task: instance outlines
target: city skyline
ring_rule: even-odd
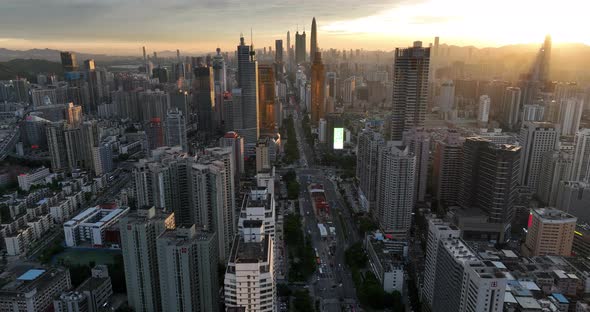
[[[118,2],[106,1],[99,3],[83,0],[52,0],[39,3],[9,0],[0,12],[0,46],[10,49],[48,48],[120,55],[133,55],[145,44],[152,50],[174,50],[178,48],[191,53],[213,51],[218,47],[225,51],[235,48],[237,34],[253,30],[255,47],[269,46],[277,39],[283,39],[287,30],[311,32],[311,19],[315,16],[318,21],[318,32],[322,39],[322,48],[345,48],[358,45],[370,50],[392,50],[397,46],[404,46],[415,40],[429,41],[433,36],[441,36],[446,43],[457,45],[473,45],[477,47],[494,47],[512,44],[540,42],[546,33],[550,33],[556,43],[579,43],[590,44],[590,38],[579,24],[588,5],[576,0],[565,0],[558,6],[539,5],[530,0],[513,3],[503,0],[495,2],[493,6],[462,0],[447,1],[435,0],[418,1],[410,3],[405,1],[372,0],[358,7],[351,0],[340,0],[327,3],[309,3],[269,1],[251,6],[244,6],[234,0],[206,1],[197,6],[184,0],[169,1],[165,3],[148,2],[140,5],[133,1]],[[221,12],[224,18],[223,28],[218,22]],[[498,23],[497,16],[502,16],[502,23]],[[282,25],[281,27],[267,27],[273,24]],[[530,14],[521,14],[526,9]],[[49,21],[44,16],[52,16]],[[246,19],[242,16],[255,16]]]

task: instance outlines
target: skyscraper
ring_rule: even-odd
[[[209,67],[197,67],[193,69],[194,73],[194,78],[192,83],[193,93],[193,102],[196,108],[196,112],[198,120],[197,127],[198,130],[209,134],[213,133],[215,129],[215,122],[214,118],[215,104],[214,81],[213,68]]]
[[[398,141],[402,139],[403,131],[408,130],[413,127],[422,127],[424,123],[428,97],[428,85],[430,54],[430,48],[423,48],[421,41],[415,41],[413,47],[402,49],[396,48],[395,53],[393,81],[393,97],[391,122],[389,132],[391,139]]]
[[[119,226],[121,238],[121,247],[123,256],[125,272],[125,278],[127,289],[127,296],[129,304],[135,311],[142,312],[153,312],[166,311],[162,306],[158,260],[157,243],[157,237],[167,229],[172,229],[175,227],[173,214],[164,214],[152,207],[147,209],[142,208],[130,213],[119,221]]]
[[[148,144],[148,148],[151,150],[164,146],[164,137],[163,126],[160,118],[156,117],[151,119],[151,121],[147,123],[146,128],[146,132]]]
[[[258,65],[255,57],[255,53],[252,46],[245,45],[244,38],[240,37],[240,44],[237,48],[238,67],[237,80],[239,88],[241,88],[241,102],[243,118],[243,127],[238,133],[245,138],[245,144],[251,146],[255,146],[259,135],[259,123],[260,113],[258,104],[259,100],[258,87]]]
[[[520,132],[519,139],[520,146],[522,147],[520,165],[520,185],[528,187],[531,192],[535,192],[538,186],[541,169],[542,160],[545,153],[552,151],[558,147],[559,139],[559,130],[554,124],[541,122],[528,122],[523,125]]]
[[[574,153],[573,166],[570,179],[573,181],[579,181],[590,182],[590,129],[582,129],[576,133],[574,141]]]
[[[176,108],[175,108],[168,111],[167,116],[165,122],[165,141],[167,146],[180,146],[183,151],[187,152],[188,150],[187,134],[186,129],[186,122],[182,112]]]
[[[76,58],[76,54],[73,52],[62,51],[64,52],[60,52],[61,62],[64,72],[68,72],[77,71],[78,67],[77,61]]]
[[[101,79],[100,79],[99,74],[96,70],[96,66],[93,59],[89,59],[84,61],[84,70],[86,74],[86,79],[88,83],[88,87],[89,99],[88,106],[85,110],[89,112],[96,112],[98,106],[101,102],[103,96],[102,91]]]
[[[275,62],[278,63],[283,63],[284,61],[284,56],[283,41],[282,39],[278,39],[276,40],[275,41]]]
[[[574,135],[578,132],[584,108],[584,101],[574,97],[564,100],[560,104],[560,114],[559,123],[561,131],[561,135],[566,136],[570,136]]]
[[[306,62],[306,35],[304,30],[302,34],[301,34],[297,31],[295,35],[295,60],[296,64],[300,64]]]
[[[390,141],[380,149],[377,173],[378,171],[376,200],[377,212],[375,218],[378,220],[381,230],[387,233],[406,235],[411,226],[411,214],[414,207],[415,199],[415,183],[416,157],[410,151],[409,147],[401,145],[400,142],[394,142]]]
[[[67,148],[65,136],[64,134],[65,126],[63,122],[54,122],[47,125],[46,131],[47,139],[47,144],[50,156],[51,162],[51,168],[53,172],[62,172],[68,170]]]
[[[317,31],[316,19],[313,16],[311,28],[310,50],[310,60],[313,64],[316,56],[316,52],[319,52],[318,48]]]
[[[556,150],[545,153],[543,157],[538,187],[536,191],[537,196],[541,199],[542,202],[549,206],[554,207],[556,203],[558,189],[561,181],[568,181],[571,175],[573,167],[573,154],[571,151],[561,150]]]
[[[235,175],[234,182],[240,182],[240,175],[245,173],[244,160],[244,142],[243,138],[239,136],[239,134],[233,131],[229,131],[224,136],[219,139],[219,146],[223,148],[229,147],[232,151],[234,159],[235,169]]]
[[[319,120],[324,118],[325,114],[326,95],[325,74],[325,68],[322,62],[321,52],[316,52],[312,66],[311,71],[311,123],[317,127],[319,123]]]
[[[179,227],[165,231],[157,239],[157,249],[160,285],[163,311],[176,311],[197,312],[218,311],[218,302],[217,253],[216,234],[198,229],[193,225]]]
[[[498,223],[503,225],[505,231],[509,229],[515,214],[513,207],[516,199],[520,165],[520,159],[521,147],[510,145],[497,145],[486,139],[478,137],[467,138],[463,146],[463,164],[461,172],[461,186],[458,198],[458,204],[466,209],[480,209],[487,215],[489,223]],[[503,240],[502,236],[498,239]]]
[[[478,116],[477,121],[482,124],[487,124],[489,120],[490,108],[491,102],[490,97],[486,95],[482,95],[479,100],[478,107]]]
[[[371,130],[365,129],[359,133],[358,137],[357,152],[357,157],[356,176],[359,182],[359,202],[364,210],[372,214],[375,214],[376,202],[378,171],[379,148],[385,144],[385,141],[380,134]]]
[[[439,203],[439,207],[443,208],[457,204],[458,194],[460,187],[462,162],[463,154],[462,150],[465,139],[456,131],[449,130],[446,138],[435,141],[433,161],[432,177],[434,194]]]
[[[259,65],[258,70],[258,78],[259,110],[260,114],[259,119],[259,129],[263,132],[274,132],[276,127],[275,114],[276,104],[275,100],[276,95],[275,90],[275,86],[276,82],[275,77],[275,73],[272,66],[268,65]]]
[[[75,105],[71,102],[66,105],[66,120],[69,125],[74,126],[79,126],[82,121],[82,107],[78,105]]]

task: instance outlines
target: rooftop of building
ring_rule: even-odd
[[[462,239],[453,238],[447,239],[442,239],[441,242],[443,245],[453,257],[457,261],[463,263],[470,261],[478,260],[477,256],[468,246]]]
[[[174,229],[168,229],[161,234],[158,238],[158,240],[166,240],[169,245],[183,246],[194,241],[208,241],[212,238],[214,234],[208,231],[201,229],[197,229],[194,225],[189,227],[187,226],[179,226]]]
[[[538,208],[532,210],[533,215],[537,216],[541,218],[545,221],[553,221],[574,222],[578,221],[576,217],[564,211],[552,208]]]
[[[271,243],[270,236],[266,234],[263,234],[262,242],[245,242],[241,235],[237,235],[234,240],[231,251],[230,256],[230,262],[237,263],[250,263],[269,262],[270,258]],[[260,223],[263,221],[250,221]]]
[[[16,295],[16,294],[30,291],[34,289],[44,289],[53,283],[55,278],[60,276],[66,273],[66,269],[60,268],[43,268],[27,265],[21,265],[23,266],[18,266],[9,271],[3,273],[0,277],[1,279],[11,280],[0,288],[0,295]]]

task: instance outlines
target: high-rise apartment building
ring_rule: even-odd
[[[311,124],[317,126],[319,123],[319,119],[324,118],[325,114],[326,95],[325,93],[326,89],[325,78],[325,68],[322,62],[321,53],[317,51],[312,64],[311,73]]]
[[[414,206],[415,201],[416,161],[416,156],[412,154],[408,146],[404,146],[399,142],[390,141],[380,149],[378,163],[378,171],[376,200],[377,212],[374,216],[378,221],[381,228],[385,233],[392,233],[406,235],[411,226],[411,216]]]
[[[216,123],[214,117],[215,108],[214,73],[212,67],[197,67],[193,69],[194,74],[194,78],[192,82],[193,96],[193,103],[196,109],[197,119],[198,117],[197,129],[205,133],[210,133],[214,132]]]
[[[461,186],[458,197],[458,204],[466,209],[479,208],[487,215],[489,223],[498,223],[503,224],[505,231],[509,230],[515,215],[514,204],[516,199],[520,165],[520,159],[521,147],[510,145],[497,145],[486,139],[478,137],[466,138],[463,147],[463,164],[461,172]]]
[[[425,199],[427,187],[430,157],[430,134],[423,128],[413,128],[408,131],[405,131],[403,135],[403,143],[410,148],[411,153],[416,157],[416,178],[415,176],[416,187],[415,196],[417,201],[423,202]]]
[[[66,105],[66,120],[69,126],[79,126],[82,121],[82,107],[78,105],[75,105],[71,102]]]
[[[574,141],[574,152],[573,167],[571,173],[571,181],[583,181],[588,182],[590,179],[590,129],[581,129],[576,133]]]
[[[520,146],[522,147],[520,165],[520,185],[528,187],[531,192],[535,192],[538,187],[542,161],[545,153],[552,151],[558,147],[560,133],[556,125],[550,123],[540,122],[527,122],[522,126],[519,137]]]
[[[239,182],[239,176],[245,173],[244,160],[244,141],[242,137],[237,133],[232,130],[219,139],[219,146],[223,148],[227,147],[231,148],[233,154],[235,167],[236,177],[234,178],[235,182]]]
[[[50,156],[51,162],[51,168],[53,172],[63,172],[69,169],[67,154],[67,147],[65,138],[64,133],[65,126],[63,122],[54,122],[47,125],[46,131],[47,139],[47,144]]]
[[[568,136],[574,135],[578,132],[584,108],[584,101],[577,98],[570,98],[566,100],[563,100],[560,104],[559,124],[561,131],[561,135]]]
[[[363,208],[363,210],[372,214],[376,214],[376,201],[378,173],[379,148],[385,144],[385,141],[379,133],[366,129],[359,133],[358,137],[357,152],[357,157],[356,176],[359,182],[359,202]]]
[[[165,122],[165,142],[167,146],[180,146],[184,152],[188,152],[188,143],[187,138],[186,123],[185,118],[182,112],[176,108],[175,108],[168,111]]]
[[[503,110],[503,122],[508,128],[513,129],[516,127],[519,121],[519,117],[521,104],[521,89],[517,87],[507,87],[504,94]]]
[[[243,232],[244,222],[258,220],[263,221],[264,227],[264,233],[269,235],[274,241],[275,235],[275,224],[276,214],[274,194],[272,192],[272,188],[260,186],[252,188],[249,193],[246,193],[243,199],[238,221],[238,228],[239,232]]]
[[[432,309],[433,298],[436,290],[434,287],[436,275],[437,259],[440,239],[455,239],[460,237],[460,230],[456,227],[439,219],[430,219],[428,222],[428,234],[426,250],[425,264],[424,281],[422,291],[422,299],[428,308]]]
[[[224,279],[225,305],[227,309],[248,312],[270,312],[275,311],[276,291],[276,283],[274,271],[274,254],[273,241],[269,234],[265,234],[263,220],[249,220],[243,222],[243,229],[241,235],[236,235],[231,250]]]
[[[572,152],[561,150],[559,151],[552,151],[545,153],[542,160],[541,169],[539,180],[539,184],[536,193],[543,203],[550,206],[555,206],[560,182],[563,181],[568,181],[572,171],[574,161]]]
[[[240,44],[237,48],[238,69],[237,78],[238,86],[241,90],[241,101],[243,120],[243,124],[241,129],[235,129],[244,139],[246,145],[254,146],[259,136],[259,123],[260,113],[258,104],[259,100],[258,87],[258,65],[255,57],[255,53],[252,46],[245,45],[244,38],[240,37]]]
[[[490,110],[491,101],[489,96],[485,95],[481,95],[479,100],[478,107],[478,115],[477,119],[478,123],[485,124],[487,124],[489,120]]]
[[[148,147],[149,150],[153,150],[165,145],[165,140],[162,122],[159,117],[153,117],[146,125],[146,132]]]
[[[141,208],[130,213],[119,221],[119,226],[121,238],[121,247],[124,261],[128,303],[135,311],[142,312],[150,312],[167,311],[162,306],[159,269],[158,261],[157,238],[168,229],[173,229],[175,226],[173,214],[164,214],[152,207],[147,209]]]
[[[424,123],[428,98],[428,85],[430,54],[430,48],[423,48],[421,41],[415,41],[413,47],[402,49],[396,48],[394,56],[393,91],[393,97],[391,122],[389,131],[390,139],[398,141],[402,139],[403,132],[413,127],[422,127]]]
[[[437,98],[437,106],[439,107],[439,111],[444,118],[445,119],[450,119],[449,117],[451,113],[455,108],[455,86],[452,80],[446,81],[441,84],[440,89],[440,93]]]
[[[470,249],[462,239],[446,237],[439,240],[434,272],[434,292],[431,307],[433,312],[457,311],[462,312],[477,312],[481,311],[498,312],[503,311],[504,297],[507,285],[507,277],[490,261],[481,261],[475,252]]]
[[[449,130],[449,132],[445,138],[435,141],[432,169],[432,177],[434,194],[439,204],[445,207],[456,205],[458,200],[458,193],[460,188],[461,178],[461,172],[463,160],[463,144],[465,140],[458,132]]]
[[[276,129],[275,111],[277,108],[275,86],[276,82],[275,77],[275,73],[272,65],[258,65],[258,76],[259,112],[259,126],[260,131],[273,133]]]
[[[306,52],[307,54],[306,45],[306,34],[304,30],[302,34],[301,33],[300,35],[298,30],[295,35],[295,60],[296,64],[306,63]]]
[[[157,238],[157,248],[161,298],[163,311],[177,311],[198,312],[218,311],[218,305],[217,250],[216,233],[204,231],[193,226],[183,226],[167,230]]]
[[[549,208],[540,208],[531,210],[532,220],[528,230],[525,242],[523,246],[523,253],[528,256],[556,255],[568,257],[571,256],[572,247],[577,218],[570,214],[560,210]]]
[[[275,62],[281,64],[284,62],[284,54],[283,41],[282,39],[279,39],[275,40]]]

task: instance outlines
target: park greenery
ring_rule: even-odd
[[[288,249],[289,263],[289,267],[288,278],[290,282],[306,282],[311,275],[316,271],[316,265],[315,254],[311,244],[311,239],[305,236],[302,229],[302,225],[301,216],[294,214],[290,214],[285,217],[284,224],[284,238]]]
[[[300,185],[297,181],[296,174],[293,170],[289,170],[283,177],[283,181],[286,182],[288,199],[293,200],[295,200],[299,198]]]
[[[285,147],[285,151],[284,162],[287,164],[291,164],[299,159],[298,143],[295,130],[294,124],[294,120],[292,118],[288,118],[284,120],[284,124],[286,128],[287,140]]]

